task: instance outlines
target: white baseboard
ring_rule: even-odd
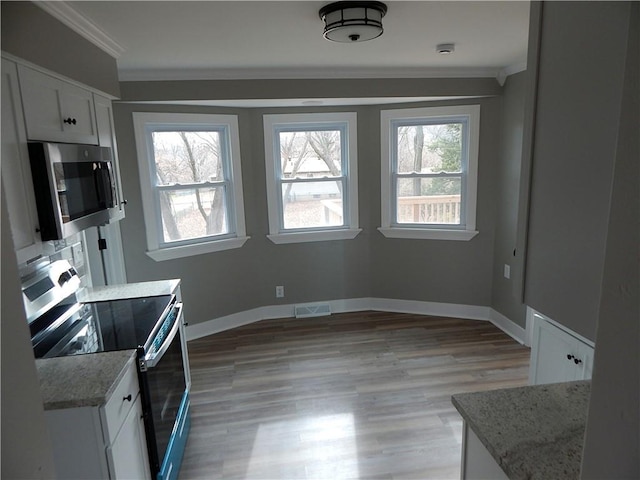
[[[489,319],[492,323],[521,344],[528,346],[530,346],[530,342],[526,330],[518,325],[507,317],[495,310],[490,308],[490,315]]]
[[[370,310],[417,314],[435,316],[464,318],[466,319],[489,320],[489,307],[458,304],[419,301],[378,298],[371,298]]]
[[[341,313],[371,310],[445,317],[451,317],[478,320],[489,321],[520,343],[525,345],[526,333],[524,329],[503,315],[489,307],[458,304],[379,298],[358,298],[327,301],[321,302],[330,304],[332,313]],[[193,340],[241,326],[267,319],[286,318],[294,317],[294,304],[264,306],[199,323],[186,326],[186,334],[187,340]]]

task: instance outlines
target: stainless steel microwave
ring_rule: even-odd
[[[42,240],[59,240],[93,226],[105,225],[109,220],[109,208],[116,206],[116,197],[112,150],[107,147],[88,145],[39,142],[29,142],[28,147],[40,229]]]

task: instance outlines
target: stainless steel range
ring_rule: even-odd
[[[38,270],[23,280],[23,297],[36,358],[47,358],[121,350],[133,349],[137,351],[139,380],[150,465],[153,478],[161,480],[177,477],[177,471],[170,470],[180,463],[189,427],[189,401],[184,369],[180,325],[183,321],[182,304],[177,302],[175,295],[166,295],[128,299],[80,303],[76,296],[80,283],[75,269],[66,261],[57,261]]]

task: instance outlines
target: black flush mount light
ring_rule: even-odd
[[[387,11],[387,7],[384,3],[376,1],[342,1],[329,4],[320,9],[319,16],[325,24],[323,35],[326,39],[337,42],[352,43],[366,41],[379,37],[383,32],[382,19]]]

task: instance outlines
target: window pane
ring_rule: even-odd
[[[154,152],[155,167],[157,176],[157,185],[186,184],[197,183],[207,181],[218,181],[224,179],[221,157],[220,140],[220,131],[163,131],[152,133]]]
[[[398,126],[397,131],[397,173],[437,173],[441,172],[458,173],[462,171],[462,123],[452,124],[421,125],[413,126]]]
[[[396,206],[397,218],[397,223],[432,224],[460,224],[461,178],[415,178],[408,179],[404,178],[397,181],[397,202]]]
[[[337,177],[342,176],[341,130],[320,131],[288,131],[279,133],[282,178],[310,178]]]
[[[165,190],[159,192],[164,242],[168,242],[191,239],[212,235],[224,234],[229,233],[228,222],[226,216],[226,203],[224,186],[214,188],[208,188]]]
[[[330,181],[319,182],[286,183],[281,186],[282,192],[284,228],[289,229],[335,226],[344,226],[344,217],[342,187],[342,182]]]

